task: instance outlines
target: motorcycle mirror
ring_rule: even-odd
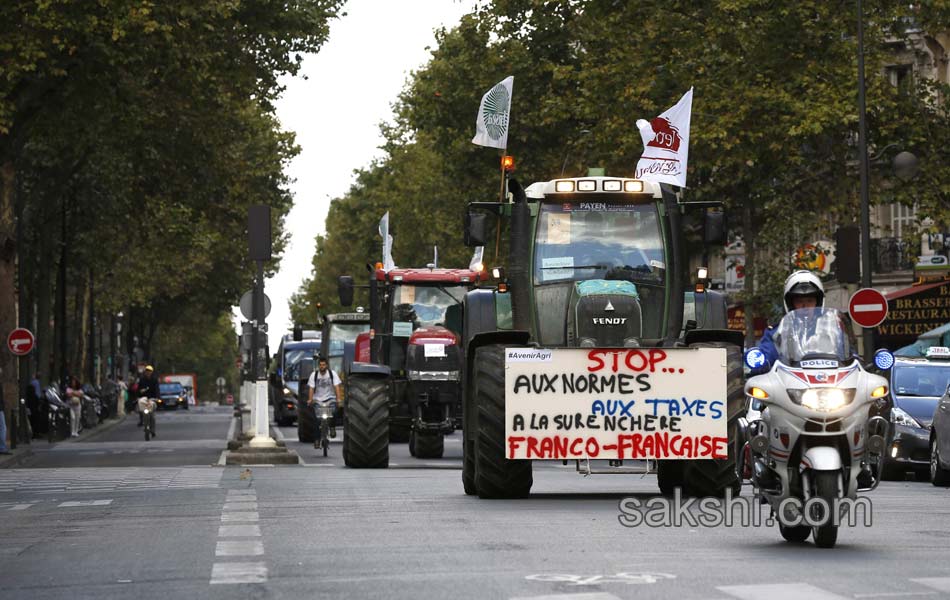
[[[768,361],[764,353],[757,347],[752,347],[745,353],[745,364],[751,369],[757,369],[768,366]]]

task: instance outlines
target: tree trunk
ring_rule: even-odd
[[[41,381],[45,383],[50,381],[55,371],[52,367],[53,362],[51,353],[52,349],[51,340],[50,315],[52,287],[51,273],[54,265],[53,246],[52,224],[42,224],[38,233],[38,248],[40,256],[39,267],[36,271],[36,286],[35,290],[36,304],[36,354],[37,364],[36,369]]]
[[[0,167],[0,335],[4,344],[10,331],[17,327],[17,301],[15,285],[17,245],[14,214],[15,200],[15,169],[12,160],[6,160]],[[17,372],[17,363],[15,357],[5,348],[0,351],[0,391],[8,426],[11,422],[9,417],[18,397]]]

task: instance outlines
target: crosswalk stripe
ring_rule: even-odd
[[[222,511],[232,511],[251,510],[249,511],[257,510],[258,506],[257,501],[253,502],[226,502],[223,506]]]
[[[765,597],[771,600],[797,600],[801,598],[807,598],[811,600],[846,600],[847,597],[832,593],[806,583],[784,583],[782,584],[767,584],[728,586],[717,587],[718,590],[741,600],[758,600]]]
[[[260,537],[261,533],[259,525],[223,525],[219,526],[218,537]]]
[[[231,522],[254,521],[259,521],[259,516],[257,512],[229,512],[227,513],[222,513],[221,518],[221,522]]]
[[[259,556],[264,554],[264,550],[263,543],[258,540],[251,540],[247,541],[218,541],[216,547],[215,556]]]
[[[210,584],[229,584],[252,583],[262,583],[266,582],[268,573],[266,564],[262,562],[242,562],[238,563],[214,563]]]

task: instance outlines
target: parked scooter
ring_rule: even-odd
[[[68,405],[63,401],[56,385],[50,385],[44,393],[47,405],[48,423],[47,435],[50,443],[54,442],[58,436],[63,437],[68,437],[70,433],[71,412]]]
[[[887,421],[879,416],[870,417],[869,410],[888,396],[887,380],[864,370],[857,356],[850,323],[846,315],[834,309],[808,308],[789,312],[782,320],[773,337],[779,358],[768,373],[748,378],[745,388],[747,397],[758,402],[761,409],[760,419],[749,422],[746,447],[740,456],[738,468],[749,473],[757,495],[764,498],[777,516],[782,537],[791,542],[804,542],[811,534],[817,547],[830,548],[836,544],[842,499],[856,500],[858,492],[871,491],[878,485]],[[759,348],[752,348],[746,354],[747,365],[754,369],[766,366],[766,358]],[[751,463],[743,466],[743,458]]]
[[[85,385],[81,387],[82,393],[82,417],[81,421],[83,428],[94,428],[99,422],[100,404],[98,396],[90,395],[87,390],[92,386]]]

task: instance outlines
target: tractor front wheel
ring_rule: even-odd
[[[344,438],[347,442],[346,462],[347,466],[358,468],[387,468],[389,463],[389,421],[388,382],[384,379],[351,374],[348,383],[347,407],[344,423]]]
[[[480,498],[519,498],[528,496],[533,483],[532,464],[530,460],[507,460],[505,450],[505,353],[506,347],[501,345],[487,345],[476,349],[473,368],[474,403],[476,423],[475,456],[475,487]]]

